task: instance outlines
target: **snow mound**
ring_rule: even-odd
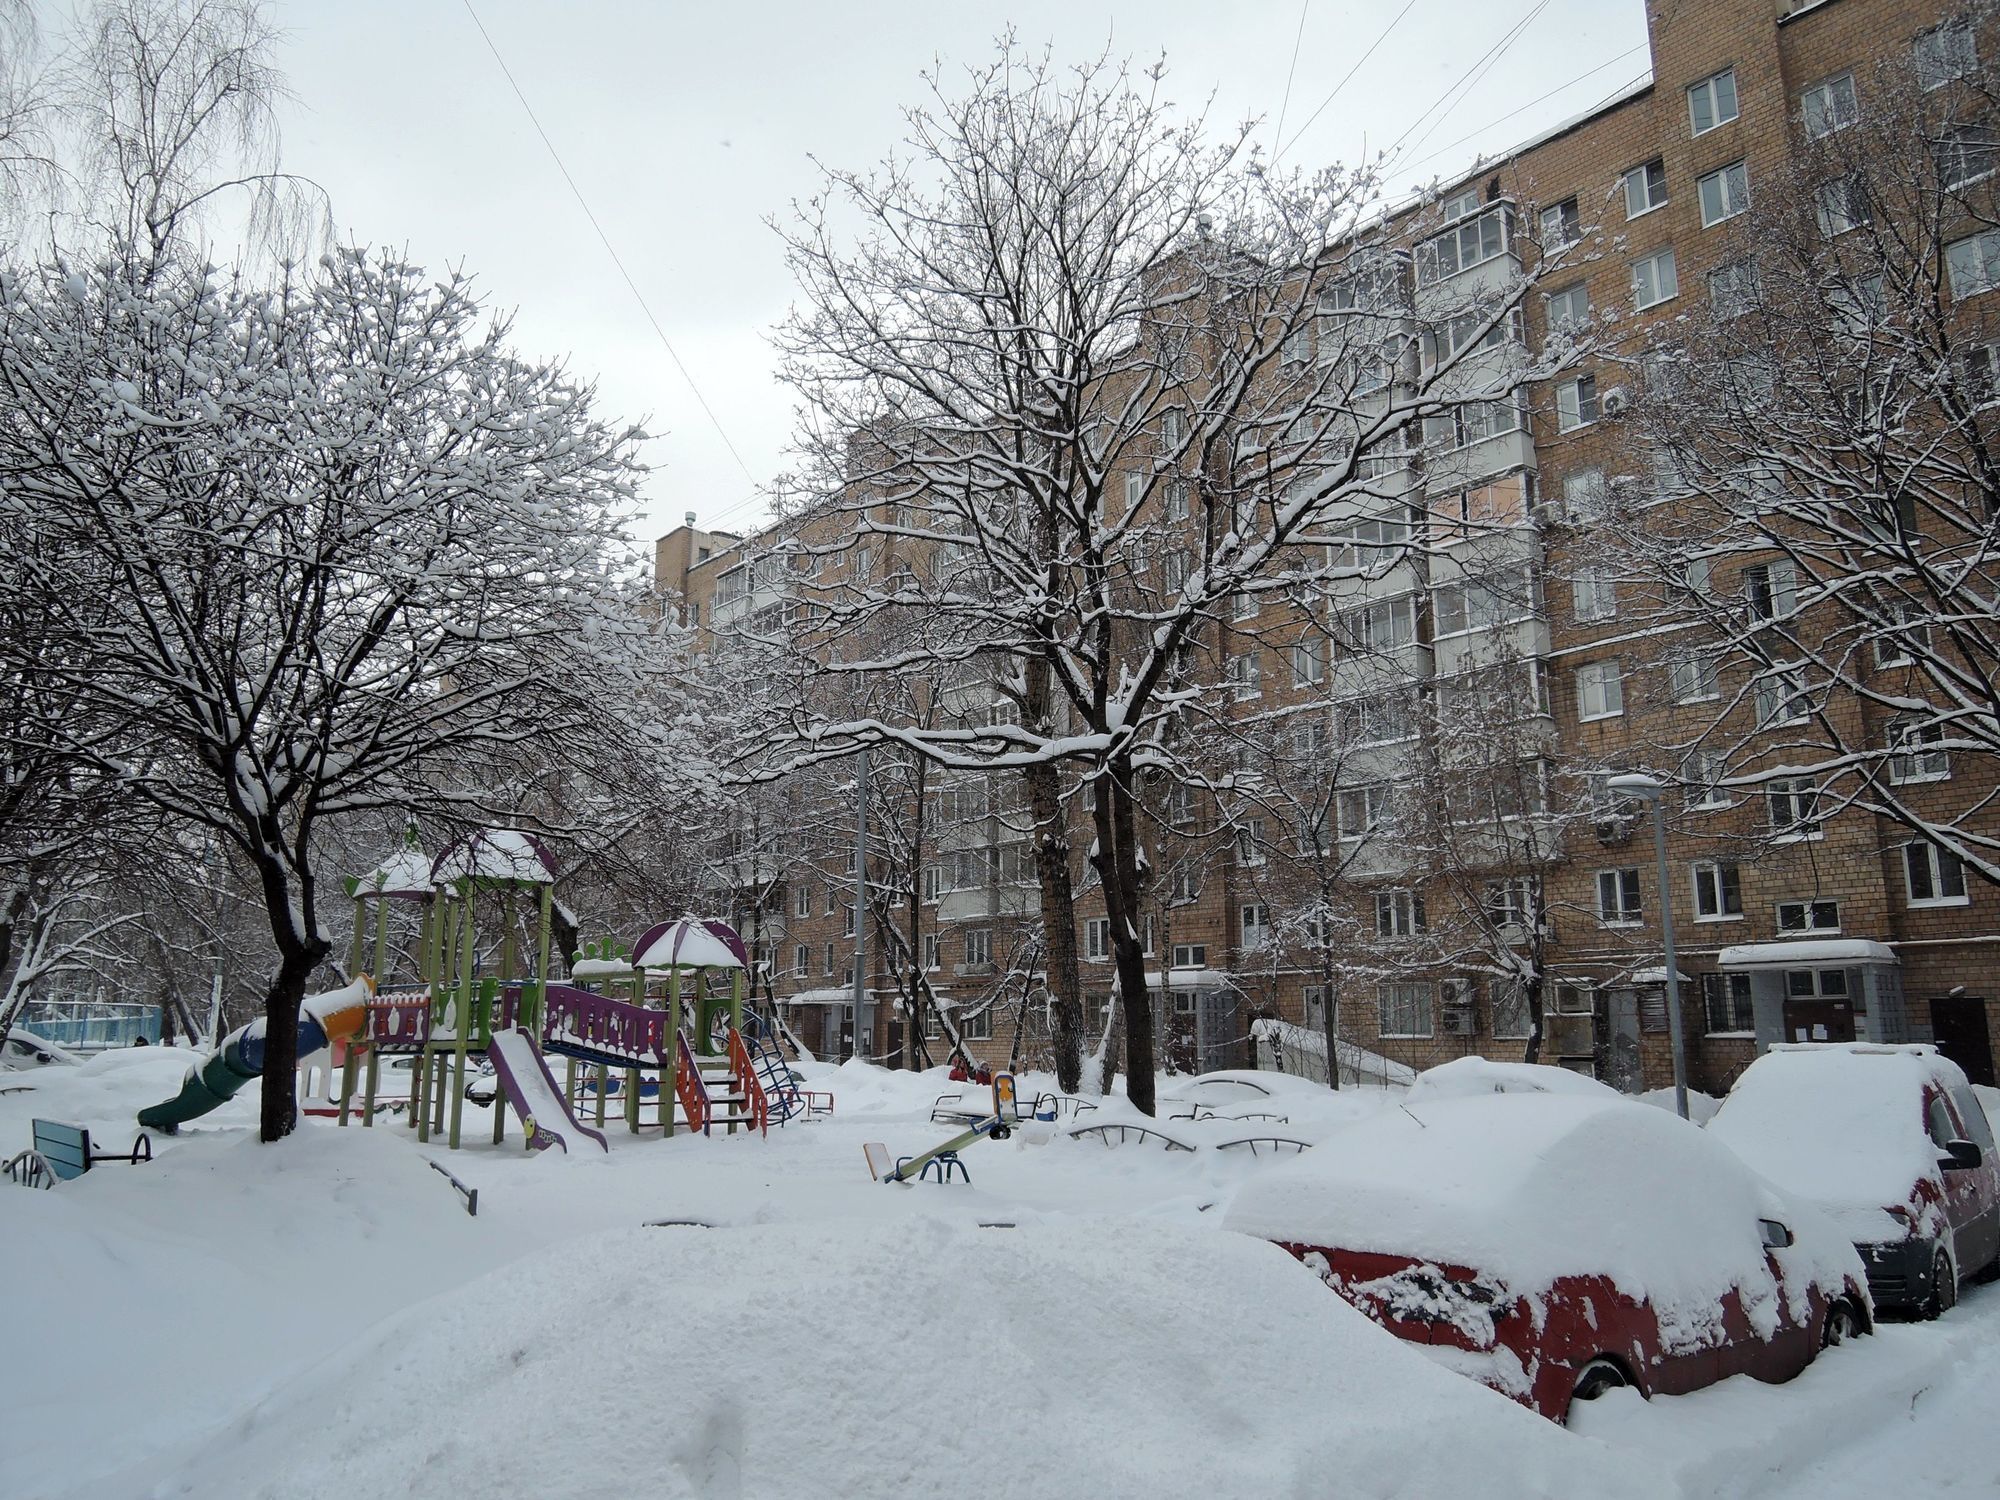
[[[532,1257],[410,1310],[248,1413],[155,1494],[321,1500],[422,1492],[511,1500],[560,1494],[927,1497],[979,1491],[1147,1497],[1326,1493],[1331,1482],[1343,1496],[1652,1496],[1667,1490],[1596,1443],[1574,1437],[1427,1360],[1362,1318],[1283,1252],[1247,1238],[1154,1225],[955,1228],[928,1218],[901,1225],[624,1230]]]
[[[1721,1102],[1717,1097],[1690,1088],[1687,1092],[1689,1119],[1698,1126],[1706,1126],[1719,1110]],[[1633,1096],[1641,1102],[1661,1108],[1671,1113],[1677,1112],[1677,1101],[1674,1089],[1670,1086],[1651,1090]]]

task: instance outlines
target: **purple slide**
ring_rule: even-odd
[[[493,1031],[488,1052],[499,1084],[507,1100],[524,1122],[529,1146],[536,1150],[559,1144],[568,1155],[569,1132],[595,1141],[608,1154],[608,1144],[602,1134],[577,1122],[558,1089],[546,1063],[525,1027]]]

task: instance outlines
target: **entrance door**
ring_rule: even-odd
[[[1598,1074],[1606,1082],[1623,1093],[1637,1093],[1643,1090],[1643,1070],[1640,1046],[1640,1027],[1637,991],[1630,988],[1618,988],[1605,991],[1607,1043]]]
[[[1995,1085],[1995,1069],[1984,998],[1960,995],[1933,999],[1930,1003],[1934,1039],[1941,1054],[1958,1065],[1972,1083],[1991,1087]]]
[[[1857,1038],[1852,1002],[1837,999],[1787,997],[1783,1010],[1785,1039],[1791,1042],[1852,1042]]]

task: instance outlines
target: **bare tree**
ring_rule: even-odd
[[[1215,688],[1186,674],[1204,627],[1240,595],[1282,590],[1323,563],[1327,528],[1396,494],[1379,480],[1417,447],[1421,424],[1512,405],[1527,366],[1479,367],[1473,356],[1486,334],[1507,324],[1525,281],[1431,292],[1423,316],[1458,318],[1453,335],[1424,359],[1405,266],[1360,232],[1373,198],[1368,178],[1336,171],[1282,179],[1249,157],[1244,133],[1211,147],[1201,118],[1183,118],[1162,97],[1159,69],[1138,76],[1106,60],[1072,71],[1009,51],[910,116],[909,156],[872,175],[837,172],[785,233],[804,300],[781,334],[788,374],[808,410],[807,442],[824,460],[823,510],[848,515],[861,539],[890,528],[962,560],[950,587],[870,600],[957,622],[944,661],[986,660],[988,681],[1015,683],[1025,704],[1046,672],[1050,705],[1043,719],[936,727],[818,718],[801,725],[802,756],[843,753],[868,740],[895,739],[949,766],[1004,771],[1067,762],[1097,785],[1093,853],[1113,938],[1131,1097],[1144,1110],[1153,1103],[1153,1029],[1140,926],[1150,869],[1138,792],[1141,772],[1176,765],[1168,738],[1194,697]],[[936,641],[829,663],[833,672],[933,670],[942,659]],[[1336,284],[1360,296],[1322,302]]]

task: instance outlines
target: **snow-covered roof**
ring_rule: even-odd
[[[628,961],[621,959],[584,958],[574,961],[570,968],[571,977],[580,980],[589,980],[628,977],[634,973],[633,965]]]
[[[854,997],[851,987],[828,987],[803,991],[791,995],[779,997],[779,1004],[814,1004],[819,1005],[851,1003]],[[872,997],[873,990],[864,991],[864,997]]]
[[[393,852],[372,872],[352,878],[349,883],[350,893],[356,896],[380,896],[414,899],[429,897],[432,889],[432,860],[420,846],[410,845]]]
[[[1643,985],[1665,985],[1667,977],[1667,970],[1663,964],[1632,970],[1628,977],[1630,982]],[[1675,975],[1677,982],[1682,985],[1687,985],[1693,982],[1690,976],[1677,970]]]
[[[438,856],[429,874],[433,885],[446,885],[466,878],[531,885],[553,884],[557,871],[552,857],[536,836],[516,829],[477,830],[454,843]]]
[[[685,967],[690,968],[748,968],[747,955],[739,937],[727,923],[687,916],[673,922],[657,924],[645,932],[633,946],[633,965],[645,968]]]
[[[1173,967],[1166,971],[1164,987],[1170,989],[1220,989],[1229,987],[1233,982],[1233,976],[1229,972],[1200,967]],[[1149,971],[1146,975],[1146,983],[1149,989],[1161,989],[1163,984],[1161,973]]]
[[[1765,967],[1794,967],[1805,964],[1856,963],[1894,964],[1899,961],[1891,948],[1879,942],[1862,939],[1820,939],[1740,944],[1723,948],[1717,955],[1718,966],[1728,968]]]

